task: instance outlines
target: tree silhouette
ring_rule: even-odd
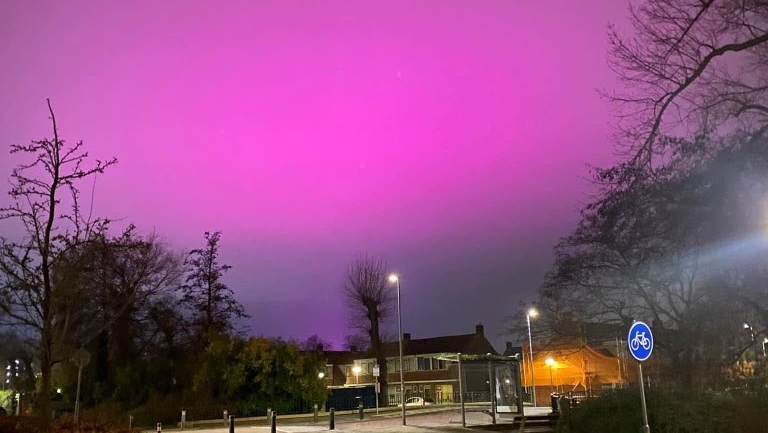
[[[618,139],[629,153],[627,165],[636,167],[650,164],[665,157],[658,147],[663,136],[686,131],[696,133],[724,126],[726,131],[732,131],[734,125],[753,131],[768,129],[768,5],[765,1],[695,0],[650,0],[630,5],[630,22],[634,31],[626,35],[613,25],[609,30],[609,65],[616,73],[622,88],[616,92],[605,94],[615,103],[618,120]],[[631,170],[624,172],[626,181],[637,172]]]
[[[205,247],[201,249],[195,249],[190,252],[185,263],[186,267],[186,275],[185,284],[181,286],[182,295],[182,303],[192,310],[194,316],[193,322],[198,328],[205,341],[209,341],[209,333],[228,333],[234,329],[234,320],[247,317],[243,307],[234,297],[234,292],[220,280],[232,266],[219,263],[219,253],[221,232],[205,232]]]
[[[89,164],[88,153],[82,150],[82,140],[70,147],[60,138],[55,116],[50,101],[46,100],[52,124],[53,138],[34,141],[27,145],[11,145],[11,152],[29,155],[33,161],[16,166],[11,175],[11,205],[0,209],[0,219],[18,220],[24,229],[24,238],[20,241],[0,239],[0,305],[2,323],[29,329],[37,335],[36,350],[41,374],[39,404],[40,413],[46,421],[50,418],[51,373],[53,365],[61,360],[59,343],[69,334],[67,308],[74,301],[62,286],[55,284],[54,270],[58,260],[69,250],[85,242],[95,230],[107,224],[104,220],[93,220],[81,213],[77,184],[84,179],[103,172],[108,167],[116,163],[116,158]],[[63,199],[71,206],[68,212],[61,208]]]
[[[383,320],[391,315],[394,302],[394,291],[388,283],[389,266],[381,259],[376,259],[366,255],[361,255],[353,262],[348,265],[344,283],[341,288],[349,310],[350,325],[367,336],[371,353],[378,363],[380,371],[380,401],[387,402],[387,364],[381,327]]]

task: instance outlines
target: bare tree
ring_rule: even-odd
[[[296,342],[296,346],[300,348],[301,350],[306,352],[319,351],[319,352],[328,351],[332,350],[333,345],[316,334],[313,334],[305,340]]]
[[[186,283],[180,288],[183,294],[182,303],[189,307],[195,315],[195,321],[201,332],[206,342],[210,332],[224,333],[233,329],[235,319],[248,317],[243,307],[234,297],[233,291],[225,284],[221,280],[223,276],[232,266],[219,263],[220,232],[204,232],[206,243],[204,248],[192,250],[189,254],[186,262],[187,270]]]
[[[609,64],[618,76],[623,89],[606,95],[617,104],[619,139],[629,154],[628,166],[651,165],[656,157],[665,155],[657,146],[659,137],[691,130],[696,134],[713,130],[735,121],[745,129],[764,132],[768,125],[768,3],[764,0],[648,0],[630,6],[631,23],[634,31],[631,35],[623,35],[615,25],[609,28],[610,57]],[[637,172],[625,170],[623,181]]]
[[[369,350],[370,346],[370,339],[367,334],[363,335],[360,333],[354,333],[356,334],[345,335],[343,346],[345,350],[356,352]]]
[[[661,355],[666,357],[671,377],[689,386],[694,380],[717,380],[721,372],[753,345],[741,327],[744,321],[751,323],[758,335],[767,331],[768,323],[760,321],[765,305],[766,260],[763,233],[765,229],[765,193],[768,189],[768,153],[764,138],[750,134],[739,134],[718,142],[702,143],[664,140],[660,141],[672,157],[667,163],[656,168],[655,176],[640,176],[631,187],[606,191],[584,209],[580,223],[572,234],[564,238],[556,249],[555,267],[542,288],[540,306],[547,311],[538,327],[546,325],[554,336],[575,331],[573,323],[588,322],[628,325],[634,319],[645,319],[652,323]]]
[[[367,335],[370,345],[370,350],[379,365],[380,373],[380,401],[387,402],[387,389],[388,385],[386,356],[382,332],[382,322],[392,314],[394,301],[394,292],[388,282],[389,266],[380,258],[373,258],[367,255],[360,255],[356,260],[348,265],[344,282],[341,289],[349,310],[349,322],[352,327]]]
[[[0,303],[0,308],[4,313],[8,324],[27,328],[38,334],[37,353],[41,376],[40,401],[40,414],[47,420],[50,415],[51,368],[58,361],[54,350],[67,333],[66,316],[61,316],[57,304],[67,304],[67,294],[53,282],[53,270],[59,258],[69,249],[88,239],[94,228],[104,223],[99,220],[93,221],[83,216],[79,204],[77,182],[103,172],[108,167],[116,163],[116,158],[105,161],[97,160],[88,167],[88,154],[82,151],[82,141],[68,147],[60,137],[55,116],[49,100],[47,100],[53,131],[53,139],[43,139],[27,145],[11,145],[11,153],[29,154],[34,161],[16,167],[11,174],[11,205],[0,209],[0,219],[13,219],[21,222],[26,233],[22,241],[0,240]],[[61,210],[61,203],[66,196],[72,206],[69,212]]]

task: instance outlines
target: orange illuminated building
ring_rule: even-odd
[[[566,393],[570,392],[585,393],[594,393],[607,389],[622,387],[626,382],[626,360],[616,354],[616,352],[605,347],[594,347],[574,339],[569,342],[559,341],[555,348],[551,343],[549,348],[545,347],[538,348],[534,344],[533,369],[530,368],[530,354],[528,345],[523,347],[524,359],[522,376],[523,380],[523,386],[529,390],[535,382],[537,405],[542,406],[550,405],[550,396],[551,392]]]

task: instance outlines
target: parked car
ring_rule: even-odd
[[[434,404],[434,401],[428,398],[420,397],[412,397],[408,399],[407,399],[405,403],[406,408],[407,407],[418,406],[422,406]],[[403,406],[401,405],[403,404],[399,405],[397,406]]]

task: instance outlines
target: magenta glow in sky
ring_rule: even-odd
[[[253,333],[301,337],[314,333],[338,342],[347,331],[339,289],[345,264],[359,252],[382,254],[403,276],[404,330],[418,336],[471,332],[479,320],[498,344],[503,318],[515,310],[518,300],[531,297],[549,264],[552,244],[572,226],[588,191],[586,164],[610,162],[609,111],[594,89],[611,85],[612,76],[605,65],[606,23],[624,18],[625,2],[556,0],[454,1],[161,1],[101,2],[9,1],[0,3],[0,171],[5,177],[19,160],[7,154],[7,145],[50,136],[44,98],[51,97],[65,139],[83,140],[94,157],[116,156],[121,163],[97,181],[95,209],[101,215],[136,223],[145,231],[155,230],[179,249],[197,246],[206,230],[222,230],[224,259],[234,266],[228,280],[252,315]]]

